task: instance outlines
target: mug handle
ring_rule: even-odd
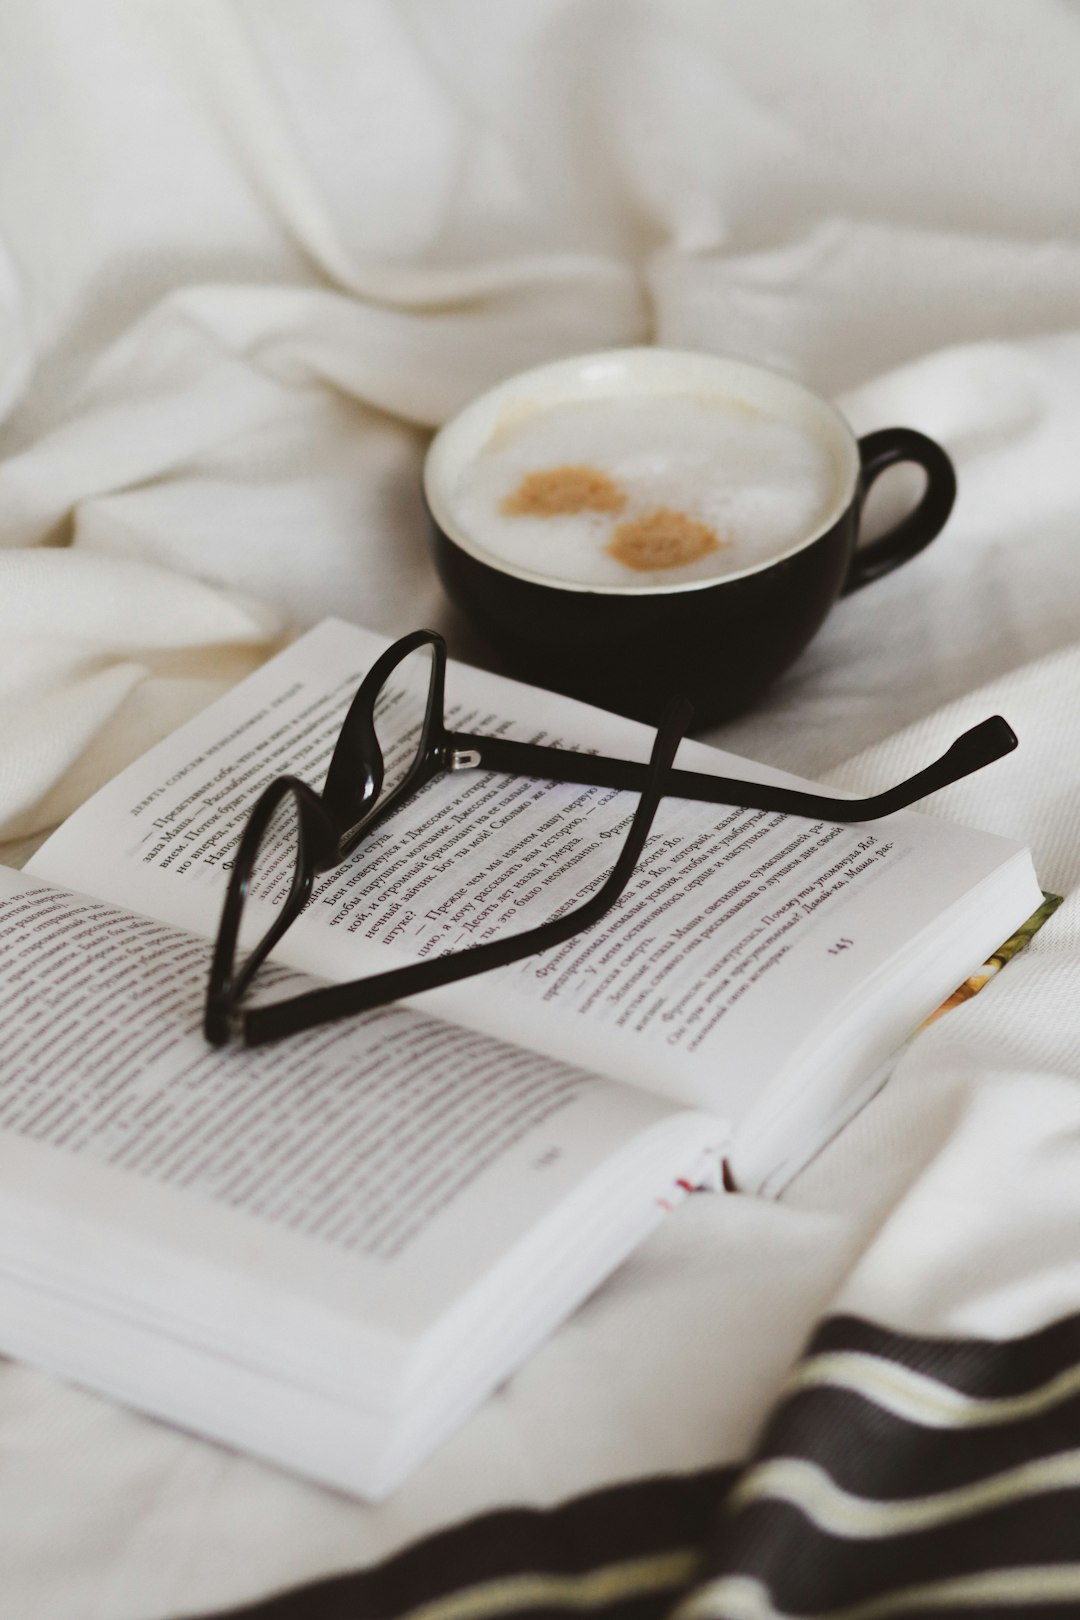
[[[953,507],[957,488],[954,468],[946,452],[935,441],[913,429],[898,427],[876,431],[857,440],[861,464],[859,502],[860,506],[873,482],[889,467],[902,462],[913,462],[922,467],[927,474],[927,486],[915,509],[886,532],[855,551],[840,595],[846,595],[886,575],[926,547],[942,529]]]

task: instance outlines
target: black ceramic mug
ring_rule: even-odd
[[[789,378],[735,359],[643,347],[577,357],[517,375],[471,402],[436,434],[425,461],[424,484],[435,560],[444,588],[509,674],[653,722],[674,693],[690,697],[700,726],[746,710],[807,645],[836,600],[882,577],[922,550],[944,527],[956,495],[955,473],[941,446],[912,428],[886,428],[860,439],[828,401]],[[559,577],[492,553],[481,532],[455,514],[455,491],[471,460],[526,418],[581,401],[686,398],[732,401],[739,410],[762,413],[807,435],[826,454],[831,473],[824,510],[806,532],[787,537],[766,559],[708,577],[679,582],[678,569],[621,584],[590,584]],[[912,511],[887,532],[857,547],[863,503],[870,485],[887,467],[914,462],[926,473],[926,488]]]

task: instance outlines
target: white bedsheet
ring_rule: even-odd
[[[417,474],[428,428],[479,389],[521,366],[573,351],[648,340],[739,354],[788,370],[836,397],[859,432],[900,421],[941,437],[957,463],[961,496],[945,534],[921,560],[839,606],[813,648],[756,713],[714,734],[739,752],[866,789],[914,769],[982,714],[1003,711],[1022,738],[1018,754],[940,797],[935,810],[1030,841],[1044,887],[1072,895],[1080,872],[1080,14],[1063,0],[820,0],[513,0],[249,0],[8,0],[0,17],[0,858],[18,862],[43,832],[128,759],[257,662],[287,628],[334,610],[388,632],[433,623],[467,656],[469,637],[444,606],[426,558]],[[1072,897],[1003,978],[909,1049],[888,1087],[779,1203],[694,1200],[384,1508],[366,1509],[10,1365],[0,1365],[0,1616],[121,1620],[205,1609],[379,1557],[421,1533],[490,1505],[550,1501],[613,1480],[740,1457],[818,1315],[846,1308],[911,1331],[1013,1334],[1080,1307],[1080,907]]]

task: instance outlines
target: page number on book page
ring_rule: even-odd
[[[562,1151],[560,1147],[552,1145],[534,1159],[531,1168],[535,1170],[546,1170],[558,1162],[562,1155]]]
[[[853,947],[854,942],[850,937],[844,936],[836,940],[828,949],[828,954],[835,956]]]

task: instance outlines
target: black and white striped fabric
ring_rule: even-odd
[[[1035,1614],[1080,1616],[1080,1316],[1071,1316],[1026,1337],[1003,1340],[911,1337],[848,1315],[824,1321],[787,1381],[755,1455],[745,1466],[640,1482],[582,1497],[556,1508],[490,1514],[416,1544],[381,1566],[287,1593],[232,1613],[262,1620],[471,1620],[595,1614],[622,1620],[869,1620],[985,1615],[1014,1620]]]

